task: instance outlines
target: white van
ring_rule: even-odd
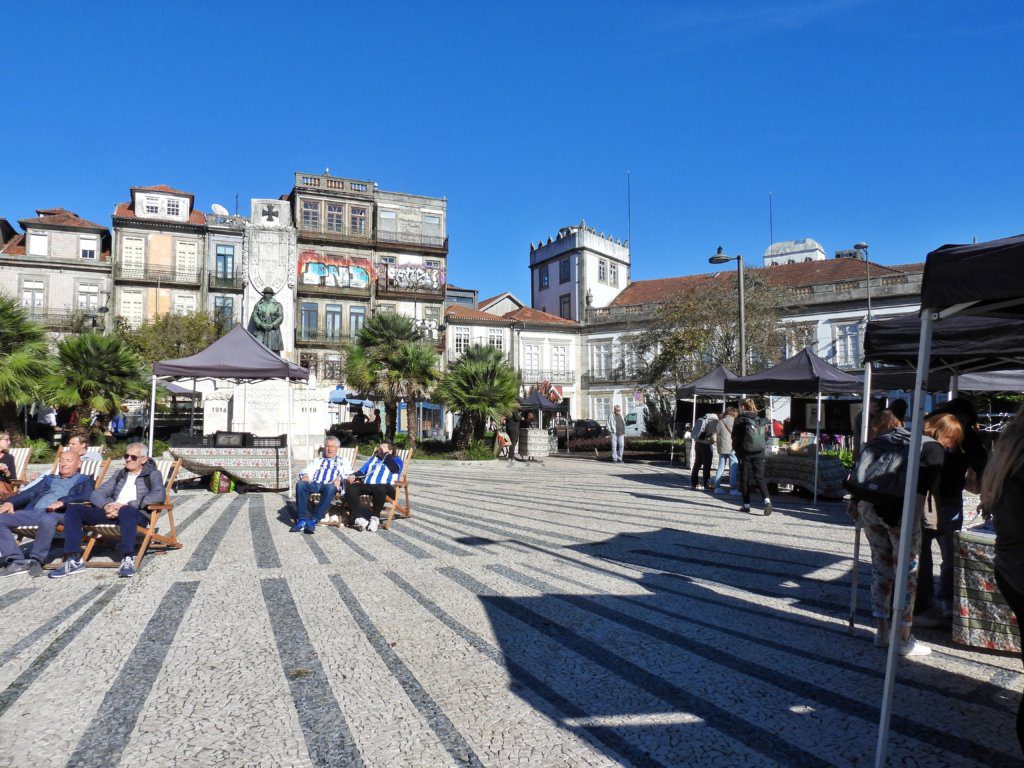
[[[630,408],[625,417],[625,432],[626,436],[638,437],[643,436],[646,432],[646,423],[645,419],[646,413],[646,406],[642,405],[637,405]]]

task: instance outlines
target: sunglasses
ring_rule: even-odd
[[[135,461],[141,458],[137,455],[129,454],[125,454],[123,458],[127,461]]]

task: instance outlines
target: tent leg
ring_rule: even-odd
[[[893,604],[890,623],[890,637],[875,759],[875,768],[883,768],[888,759],[888,740],[892,710],[892,701],[895,687],[896,651],[902,628],[902,615],[906,605],[905,591],[908,579],[908,566],[911,538],[910,532],[915,520],[916,494],[923,431],[924,407],[934,322],[934,309],[926,308],[922,312],[922,317],[912,414],[913,418],[899,542],[899,550],[897,556],[896,580],[893,591]]]
[[[151,390],[150,411],[148,443],[148,454],[152,457],[154,440],[155,410],[155,399],[157,378],[154,374],[151,378]]]
[[[820,437],[822,399],[820,390],[817,395],[816,426],[816,437],[814,475],[813,502],[816,505],[818,501],[818,485],[819,457],[821,448]]]
[[[288,499],[294,502],[294,486],[292,481],[294,458],[293,454],[294,450],[293,439],[293,402],[294,398],[290,378],[286,377],[285,381],[287,390],[288,402],[288,426],[286,431],[288,444],[286,454],[287,458],[288,494]]]
[[[861,524],[858,516],[855,525],[855,541],[851,582],[851,604],[849,618],[849,630],[852,635],[854,629],[858,598],[859,574],[861,531]],[[864,377],[864,391],[862,403],[861,422],[859,438],[861,447],[866,443],[869,430],[870,413],[869,409],[871,393],[872,365],[869,361],[865,366]],[[850,502],[856,504],[855,499]]]

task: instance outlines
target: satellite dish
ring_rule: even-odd
[[[216,203],[211,206],[212,213],[222,216],[228,216],[229,214],[228,210],[223,206]]]

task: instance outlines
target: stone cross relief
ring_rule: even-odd
[[[274,206],[266,205],[268,206],[264,206],[262,213],[262,217],[267,221],[271,223],[277,218],[279,214],[277,208]]]

